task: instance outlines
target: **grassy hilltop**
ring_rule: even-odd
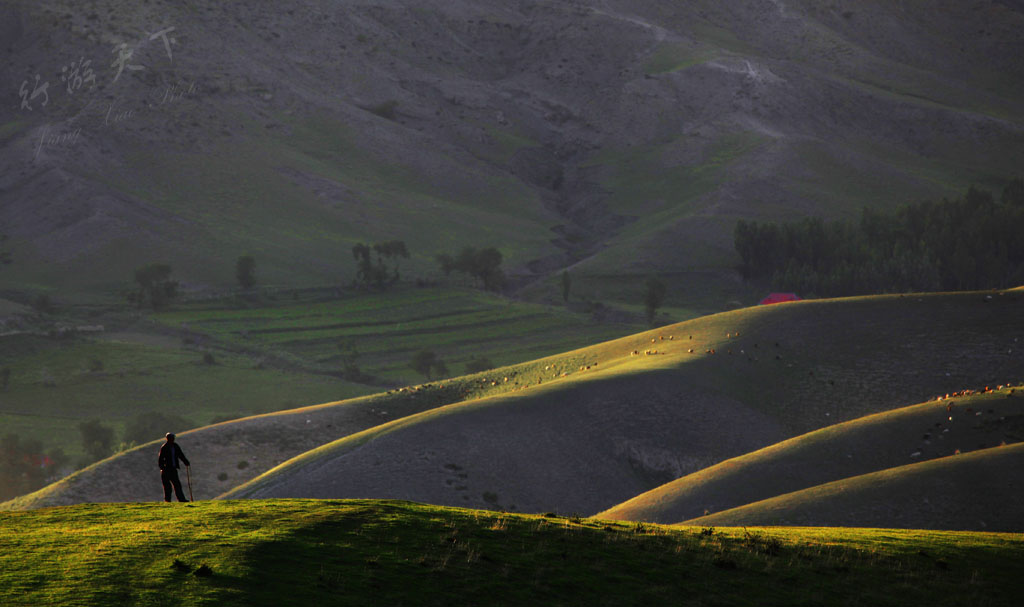
[[[138,504],[88,505],[0,515],[0,602],[6,606],[207,605],[582,605],[865,605],[1015,605],[1024,587],[1024,537],[1007,534],[850,529],[780,528],[720,529],[663,526],[539,515],[532,516],[375,501],[260,500],[171,506]]]

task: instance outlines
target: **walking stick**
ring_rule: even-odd
[[[189,491],[189,501],[192,502],[194,501],[192,490],[192,486],[190,472],[190,466],[187,465],[186,467],[188,483]]]

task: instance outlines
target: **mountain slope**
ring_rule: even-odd
[[[1000,389],[989,393],[957,396],[885,412],[827,427],[715,465],[657,488],[599,514],[603,518],[646,521],[663,523],[687,520],[830,482],[912,463],[1024,440],[1024,392],[1020,387]]]
[[[615,299],[624,297],[622,280],[652,273],[713,272],[714,310],[736,292],[732,231],[736,218],[851,217],[865,204],[884,205],[959,194],[970,182],[999,188],[1024,162],[1024,71],[1019,64],[1024,16],[1019,5],[990,0],[968,6],[948,0],[902,5],[871,3],[609,1],[539,2],[364,1],[344,4],[291,0],[266,7],[198,1],[144,6],[99,0],[85,10],[70,0],[17,1],[1,7],[0,85],[13,96],[0,111],[0,224],[11,236],[17,263],[6,278],[19,288],[114,289],[144,260],[168,261],[189,287],[233,282],[229,261],[246,252],[256,256],[266,283],[346,283],[353,272],[347,254],[354,242],[405,239],[412,253],[407,276],[436,276],[432,256],[467,245],[500,247],[510,270],[527,280],[572,265],[579,294]],[[60,81],[61,68],[80,58],[91,61],[96,87]],[[24,81],[31,94],[36,73],[48,84],[49,102],[15,97]],[[135,53],[120,74],[107,58],[129,41]],[[144,35],[171,26],[173,42]],[[554,283],[530,292],[535,297],[554,296]]]

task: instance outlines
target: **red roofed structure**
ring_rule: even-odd
[[[794,293],[771,293],[759,302],[760,305],[766,305],[801,300],[801,298]]]

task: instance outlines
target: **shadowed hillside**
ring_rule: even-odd
[[[1024,440],[1024,389],[1007,387],[989,393],[961,395],[882,413],[824,428],[715,465],[662,486],[599,514],[603,518],[673,523],[725,510],[830,482],[918,462]],[[877,519],[872,525],[887,526],[894,524]]]
[[[687,524],[714,525],[784,525],[885,527],[958,530],[1024,531],[1024,506],[1020,499],[1020,488],[1024,482],[1024,443],[1009,446],[993,447],[962,455],[949,456],[926,462],[911,464],[833,482],[687,521]]]

